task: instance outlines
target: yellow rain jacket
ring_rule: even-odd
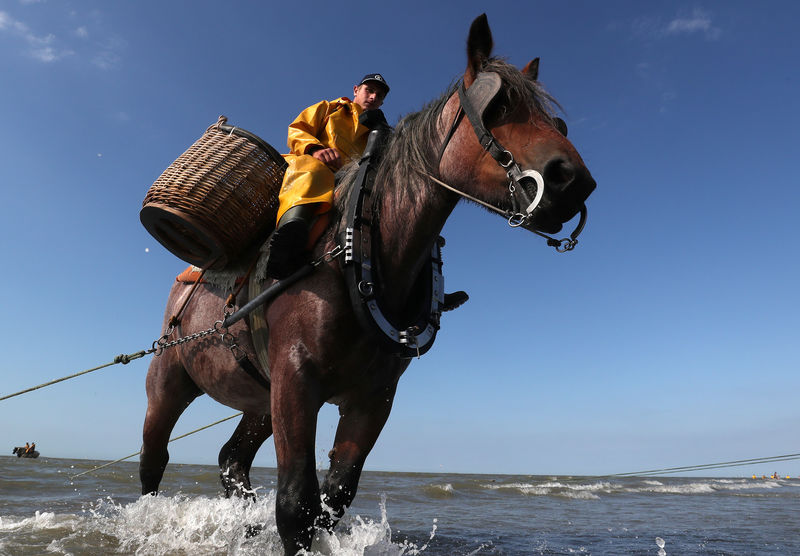
[[[279,196],[280,203],[277,220],[291,207],[311,203],[321,203],[319,213],[328,211],[333,204],[334,172],[324,164],[309,154],[317,148],[334,148],[338,150],[344,164],[356,159],[362,154],[366,145],[369,129],[359,124],[358,119],[363,110],[360,106],[344,97],[331,101],[322,101],[304,110],[289,126],[287,143],[291,153],[283,155],[288,164]]]

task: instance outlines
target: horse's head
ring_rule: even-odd
[[[467,44],[468,65],[458,92],[447,104],[442,114],[442,121],[451,125],[440,153],[440,175],[448,182],[461,184],[464,193],[509,217],[509,223],[535,231],[553,233],[560,231],[563,224],[580,212],[585,216],[584,202],[597,186],[580,156],[566,136],[566,124],[554,114],[555,102],[538,83],[538,58],[530,62],[521,71],[500,60],[490,57],[493,41],[486,17],[482,14],[472,23]]]

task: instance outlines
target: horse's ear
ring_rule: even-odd
[[[479,16],[472,22],[469,33],[467,43],[467,57],[468,63],[464,78],[464,83],[466,87],[470,86],[490,55],[493,47],[493,41],[486,14],[484,13]]]
[[[537,57],[529,62],[523,69],[522,73],[526,75],[533,80],[538,80],[539,64],[539,58]]]

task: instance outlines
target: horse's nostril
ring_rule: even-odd
[[[551,160],[545,165],[544,174],[545,183],[555,188],[562,190],[569,186],[574,181],[576,172],[574,165],[563,159],[557,158]]]

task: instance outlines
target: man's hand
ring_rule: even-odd
[[[332,170],[337,171],[343,164],[343,162],[340,153],[334,148],[324,148],[316,150],[311,155],[325,164]]]

